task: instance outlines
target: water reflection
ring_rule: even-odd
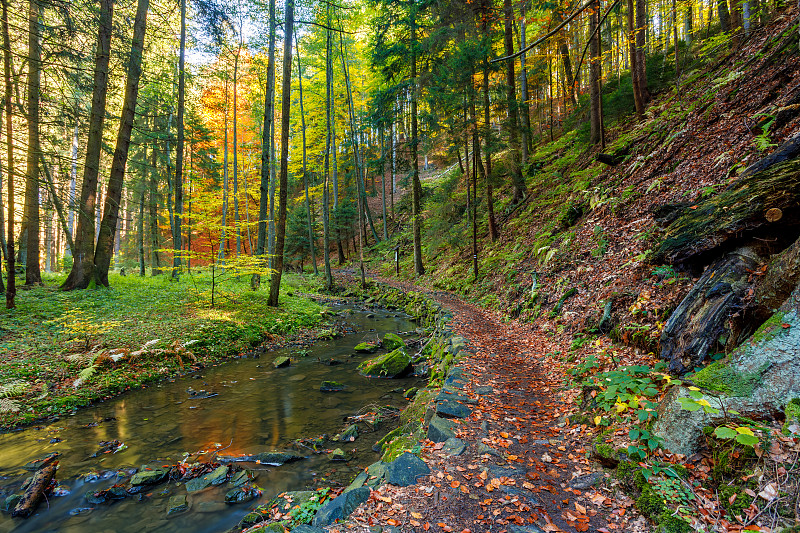
[[[275,448],[284,448],[294,439],[334,433],[343,428],[346,418],[366,405],[403,405],[402,394],[388,392],[413,386],[410,380],[371,380],[358,375],[356,367],[366,356],[354,356],[353,346],[368,336],[414,329],[414,323],[379,312],[372,319],[360,312],[347,317],[361,332],[333,341],[324,341],[311,348],[309,355],[286,368],[274,369],[271,363],[275,356],[292,354],[289,348],[254,359],[240,359],[221,366],[205,369],[202,373],[130,393],[117,399],[101,403],[52,424],[0,436],[0,486],[24,479],[23,465],[56,450],[62,454],[58,480],[71,488],[71,494],[43,503],[36,515],[25,521],[0,515],[0,533],[8,531],[112,532],[157,531],[221,532],[235,525],[248,507],[244,505],[230,507],[222,503],[227,486],[214,487],[189,495],[190,511],[167,519],[166,506],[170,495],[185,494],[184,486],[161,485],[139,498],[130,497],[112,505],[89,506],[83,496],[88,490],[97,491],[115,484],[114,476],[89,483],[79,477],[91,471],[107,472],[148,463],[176,464],[186,453],[225,448],[223,454],[255,453]],[[276,468],[261,466],[256,484],[265,489],[261,502],[285,490],[299,490],[313,483],[316,478],[330,474],[333,467],[325,455],[310,455],[306,460]],[[378,436],[367,434],[346,447],[356,447],[361,465],[377,459],[370,449]],[[117,453],[97,453],[100,443],[117,439],[128,447]],[[322,380],[335,380],[347,385],[344,392],[324,393],[318,389]],[[190,396],[188,389],[218,394],[205,399]],[[356,471],[357,465],[335,464],[339,473]],[[343,362],[331,367],[319,363],[333,358]]]

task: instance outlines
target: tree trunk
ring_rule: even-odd
[[[271,279],[268,306],[278,307],[281,280],[284,260],[284,252],[287,206],[289,129],[290,122],[291,87],[293,26],[294,20],[294,0],[287,0],[285,11],[282,93],[281,142],[281,157],[279,193],[279,211],[276,232],[274,272]]]
[[[717,0],[718,9],[721,28],[722,31],[728,33],[731,29],[731,16],[729,11],[728,6],[727,0]]]
[[[645,53],[646,47],[646,41],[648,24],[647,19],[647,4],[646,0],[636,0],[636,74],[643,105],[646,106],[649,102],[651,98],[647,82],[646,57]]]
[[[484,57],[483,78],[484,116],[484,134],[486,154],[485,177],[486,192],[487,198],[487,213],[489,233],[492,242],[496,241],[499,237],[499,231],[494,213],[492,177],[492,159],[490,108],[489,81],[489,76],[488,57]]]
[[[326,31],[326,70],[325,74],[326,92],[326,101],[325,105],[326,121],[326,144],[324,158],[323,217],[324,245],[324,261],[325,269],[326,289],[329,290],[333,287],[333,283],[330,262],[330,235],[329,212],[329,182],[331,139],[331,105],[332,83],[331,54],[332,49],[331,24],[331,5],[327,4],[326,9],[328,29]]]
[[[41,67],[41,51],[39,25],[39,20],[41,8],[37,0],[29,0],[28,23],[28,81],[27,85],[28,101],[28,137],[25,200],[25,217],[28,223],[26,271],[26,285],[41,284],[40,259],[39,166],[38,162],[40,151],[39,124],[39,110]]]
[[[415,272],[416,276],[422,276],[425,272],[422,259],[421,242],[421,197],[422,191],[419,176],[418,147],[418,107],[417,52],[416,8],[412,8],[411,23],[411,128],[412,188],[412,215],[413,249]]]
[[[275,67],[275,43],[276,37],[275,0],[270,0],[269,7],[269,43],[267,81],[264,106],[264,116],[262,130],[259,213],[256,255],[263,256],[266,251],[267,243],[268,210],[270,197],[269,193],[270,171],[272,164],[270,151],[272,135],[272,127],[274,120]],[[260,274],[254,274],[251,280],[251,285],[254,289],[260,285]]]
[[[590,51],[591,58],[589,71],[590,75],[590,123],[591,127],[590,136],[590,143],[604,145],[603,139],[601,101],[601,90],[600,86],[602,74],[601,69],[601,47],[600,42],[601,36],[600,25],[600,5],[598,0],[594,5],[592,13],[589,15]]]
[[[55,461],[41,468],[34,474],[23,495],[12,512],[10,516],[26,518],[34,513],[42,498],[48,490],[56,473],[58,461]]]
[[[182,246],[182,230],[181,226],[183,210],[183,184],[184,137],[185,85],[185,58],[186,36],[186,0],[180,0],[181,14],[181,25],[179,59],[178,105],[177,114],[177,133],[175,179],[175,194],[173,248],[173,258],[172,279],[178,279],[180,275]]]
[[[227,245],[227,227],[228,197],[229,180],[228,149],[228,88],[227,71],[226,73],[224,97],[224,115],[223,124],[224,128],[223,165],[223,195],[222,218],[222,224],[220,232],[220,239],[218,257],[219,264],[224,266],[225,252]]]
[[[635,16],[635,7],[634,0],[627,0],[627,16],[629,56],[630,60],[630,67],[633,89],[634,102],[637,115],[641,118],[644,116],[645,106],[644,100],[639,82],[639,78],[638,74],[639,68],[638,64],[639,56],[637,52],[636,39],[637,31],[634,24]]]
[[[520,106],[522,118],[522,164],[524,169],[527,165],[529,156],[528,152],[531,144],[530,136],[531,130],[530,115],[528,101],[528,83],[526,53],[523,52],[520,57],[520,79],[521,97],[522,101]],[[520,34],[520,49],[524,50],[526,46],[526,20],[525,3],[523,3],[519,30]],[[464,157],[468,157],[467,153]]]
[[[150,240],[151,248],[151,276],[161,275],[159,253],[160,245],[158,219],[158,174],[156,165],[157,163],[157,145],[155,141],[151,153],[149,203]]]
[[[302,141],[302,170],[306,204],[309,242],[311,259],[315,276],[319,275],[314,242],[314,235],[310,200],[309,195],[309,187],[307,171],[307,153],[306,128],[303,99],[303,91],[302,78],[303,78],[299,48],[296,34],[295,39],[298,71],[299,101],[301,121]]]
[[[139,269],[139,275],[144,278],[145,272],[144,219],[145,212],[144,208],[145,196],[146,171],[144,165],[142,168],[141,185],[140,183],[141,190],[139,196],[139,205],[137,225],[137,242]],[[147,161],[146,147],[145,149],[144,161]]]
[[[40,152],[39,161],[44,172],[45,182],[51,195],[52,203],[55,207],[59,221],[65,234],[67,242],[67,249],[71,251],[75,245],[70,231],[68,225],[64,211],[63,205],[58,195],[53,178],[42,154]]]
[[[235,254],[238,259],[241,252],[241,233],[239,215],[238,167],[238,155],[237,128],[238,116],[237,109],[238,105],[237,92],[238,62],[239,56],[238,50],[234,62],[233,91],[233,191],[234,213],[234,226],[236,238],[236,249]]]
[[[87,288],[94,278],[95,214],[99,168],[102,145],[103,122],[105,113],[113,13],[113,0],[100,0],[100,24],[95,53],[94,82],[88,137],[82,183],[80,201],[77,207],[78,215],[72,271],[60,288],[67,290]]]
[[[133,39],[128,64],[128,72],[123,106],[109,181],[95,255],[95,274],[96,282],[104,286],[109,286],[108,274],[112,257],[119,216],[119,210],[133,124],[138,97],[139,83],[142,70],[142,60],[147,19],[147,11],[149,7],[149,0],[138,0],[133,30]]]
[[[513,196],[513,202],[518,203],[525,197],[526,187],[522,172],[520,152],[519,123],[513,58],[509,58],[506,62],[507,69],[506,74],[506,97],[508,109],[508,117],[506,121],[506,127],[509,137],[509,143],[511,159],[510,168]],[[504,39],[505,53],[508,57],[514,54],[513,30],[512,26],[514,17],[513,8],[511,0],[504,0]]]
[[[11,75],[12,71],[11,60],[12,55],[9,31],[8,0],[2,0],[2,25],[3,41],[4,91],[7,161],[8,178],[7,183],[8,211],[7,250],[7,270],[8,276],[6,286],[6,309],[15,309],[16,281],[15,275],[14,222],[15,218],[14,213],[14,175],[15,169],[13,155],[13,135],[12,92]]]

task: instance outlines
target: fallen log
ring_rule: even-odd
[[[41,468],[37,470],[22,497],[12,512],[11,516],[26,518],[33,514],[39,504],[41,499],[50,488],[57,469],[58,461],[52,461]]]
[[[753,246],[746,246],[726,255],[711,264],[669,318],[663,328],[660,340],[660,357],[667,361],[670,372],[681,375],[703,364],[706,358],[719,343],[724,345],[727,339],[723,338],[726,333],[729,317],[737,313],[742,307],[742,302],[752,287],[751,273],[757,270],[765,258],[761,250]]]
[[[697,268],[708,262],[709,258],[719,254],[721,250],[731,250],[755,237],[774,240],[775,251],[779,251],[795,240],[800,232],[800,159],[795,158],[772,165],[765,169],[739,179],[722,192],[691,206],[668,225],[661,243],[653,250],[653,262],[687,266]],[[800,134],[796,138],[800,150]]]

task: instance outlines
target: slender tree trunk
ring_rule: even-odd
[[[239,58],[239,51],[237,51],[234,62],[233,93],[233,183],[234,221],[236,240],[236,257],[238,258],[241,252],[241,231],[239,222],[239,202],[238,179],[238,148],[237,135],[238,115],[237,110],[238,106],[237,93],[238,62]]]
[[[175,172],[175,194],[173,248],[173,260],[172,279],[179,279],[181,267],[182,237],[182,230],[181,226],[183,210],[183,184],[184,137],[185,85],[185,58],[186,36],[186,0],[181,0],[181,27],[180,42],[177,123],[176,161]]]
[[[4,69],[4,91],[7,161],[8,178],[7,183],[8,211],[7,248],[6,252],[7,258],[6,308],[11,309],[15,308],[16,282],[15,272],[14,225],[15,218],[14,199],[14,174],[15,170],[13,154],[13,138],[12,89],[11,76],[12,70],[11,59],[12,55],[9,30],[8,4],[9,0],[2,0],[3,63]]]
[[[388,240],[388,226],[386,196],[386,181],[385,176],[386,170],[385,159],[386,161],[385,131],[383,126],[381,126],[379,138],[380,138],[381,160],[380,167],[381,177],[380,175],[382,207],[383,229],[383,236],[384,240]]]
[[[599,1],[594,3],[591,14],[589,16],[590,48],[590,66],[589,70],[590,86],[590,123],[591,127],[590,136],[590,142],[593,144],[602,144],[602,129],[600,103],[601,96],[600,91],[601,66],[600,59],[600,30],[598,27],[600,15]]]
[[[267,84],[264,107],[264,117],[262,131],[259,213],[256,255],[263,256],[266,250],[268,234],[267,230],[268,222],[267,218],[268,214],[270,196],[269,192],[271,160],[272,128],[274,120],[275,67],[275,45],[276,35],[275,0],[270,0],[269,7],[269,48],[268,57]],[[251,287],[256,288],[260,286],[260,274],[254,274],[251,280]]]
[[[37,0],[29,0],[28,23],[28,81],[27,85],[28,107],[28,140],[25,197],[25,217],[28,222],[26,272],[26,285],[41,284],[40,259],[40,243],[39,166],[38,162],[40,151],[39,124],[39,109],[41,66],[41,52],[39,22],[41,7]]]
[[[651,98],[647,82],[646,55],[645,57],[647,31],[648,27],[647,14],[647,4],[646,0],[635,0],[636,4],[636,58],[635,62],[636,68],[636,74],[643,104],[643,109],[648,104]]]
[[[80,199],[78,206],[78,220],[75,235],[75,243],[73,264],[69,275],[60,288],[66,290],[87,288],[94,279],[95,216],[99,168],[102,143],[103,124],[105,113],[113,13],[113,0],[100,0],[100,24],[95,52],[94,83],[87,144]]]
[[[331,7],[328,3],[326,7],[328,28],[326,31],[326,72],[325,76],[326,90],[326,101],[325,105],[326,121],[326,144],[324,158],[323,212],[324,252],[324,263],[325,269],[326,289],[329,290],[333,287],[333,282],[330,261],[330,233],[329,210],[329,186],[330,164],[331,136],[331,103],[332,81],[332,72],[330,68],[331,62]]]
[[[482,83],[484,102],[484,133],[486,156],[485,175],[485,179],[487,199],[487,209],[488,225],[490,238],[494,243],[499,237],[499,230],[495,218],[493,200],[492,171],[492,153],[490,104],[489,85],[489,74],[488,57],[484,59],[483,76],[483,85]]]
[[[508,109],[508,117],[506,121],[506,127],[509,137],[509,144],[511,159],[510,169],[513,195],[513,202],[518,203],[523,199],[526,193],[526,187],[522,172],[520,150],[518,107],[516,96],[516,86],[514,70],[514,58],[509,58],[506,62],[506,97]],[[504,18],[504,37],[505,55],[510,56],[514,54],[513,25],[514,16],[512,0],[503,0]]]
[[[416,276],[421,276],[425,274],[422,258],[421,243],[421,227],[422,223],[421,210],[421,202],[422,190],[419,175],[418,146],[418,101],[417,56],[417,42],[416,7],[412,7],[411,27],[411,134],[412,184],[412,218],[414,263]]]
[[[282,96],[281,139],[281,156],[279,194],[279,211],[276,232],[274,273],[271,279],[268,305],[277,307],[279,301],[280,285],[283,267],[287,206],[288,171],[288,153],[291,97],[292,47],[295,0],[287,0],[285,9]]]
[[[109,285],[108,277],[118,223],[120,204],[134,118],[138,98],[139,82],[142,70],[142,61],[149,0],[138,0],[133,30],[133,38],[129,60],[123,107],[105,202],[95,255],[95,277],[97,283],[105,286]]]
[[[156,140],[151,151],[149,204],[150,239],[151,249],[151,276],[161,275],[159,253],[160,245],[158,219],[158,174],[156,166],[158,150]]]
[[[522,119],[522,162],[523,168],[527,166],[529,158],[529,150],[531,142],[530,137],[531,128],[528,101],[528,87],[527,68],[526,53],[522,53],[520,57],[520,85],[521,101],[520,108]],[[521,19],[519,24],[520,42],[520,49],[524,50],[526,46],[526,15],[525,4],[523,1],[522,8]],[[469,157],[467,153],[465,157]]]
[[[305,194],[307,215],[308,232],[311,260],[315,276],[319,274],[315,251],[313,225],[310,199],[309,194],[309,187],[307,169],[307,153],[306,128],[303,99],[303,77],[299,47],[296,34],[295,41],[297,58],[298,74],[299,101],[301,121],[302,141],[302,170]]]
[[[638,63],[639,59],[639,55],[637,52],[636,40],[637,30],[635,26],[635,0],[627,0],[628,45],[629,49],[630,66],[633,88],[634,102],[637,115],[641,118],[644,114],[645,108],[645,104],[638,75],[639,69]]]
[[[224,95],[225,102],[224,105],[224,118],[223,122],[224,126],[223,169],[223,195],[222,218],[222,225],[220,235],[220,239],[218,256],[218,260],[221,265],[224,265],[227,242],[227,223],[228,201],[229,174],[228,155],[228,81],[226,76]]]
[[[139,196],[139,204],[137,226],[137,244],[139,268],[139,275],[143,278],[145,275],[145,253],[144,222],[145,212],[144,208],[145,196],[145,185],[147,177],[147,172],[144,166],[142,166],[142,172]],[[143,161],[147,161],[146,145],[145,144]]]
[[[77,109],[76,111],[76,122],[73,131],[71,153],[71,163],[70,180],[68,198],[68,230],[70,235],[74,235],[75,212],[76,208],[75,198],[76,192],[77,170],[78,149],[79,137],[79,123],[77,117]],[[73,256],[71,248],[65,251],[65,255]]]
[[[45,183],[50,194],[51,199],[50,203],[55,206],[59,221],[66,235],[67,245],[68,250],[72,250],[74,243],[72,236],[67,225],[66,216],[64,212],[63,205],[58,196],[54,181],[42,153],[40,153],[39,158],[40,167],[43,171]],[[52,217],[49,215],[48,219]]]

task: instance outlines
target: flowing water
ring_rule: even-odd
[[[417,327],[409,319],[384,310],[362,310],[346,307],[347,321],[357,332],[338,339],[318,342],[288,368],[274,369],[271,361],[278,355],[297,355],[297,348],[284,348],[256,358],[241,358],[176,380],[155,385],[88,408],[50,424],[0,435],[0,486],[16,490],[27,475],[22,466],[55,451],[61,453],[57,481],[70,489],[68,494],[43,501],[35,515],[26,520],[0,515],[0,531],[39,532],[219,532],[233,527],[250,508],[286,490],[300,490],[320,484],[330,477],[346,482],[357,469],[378,459],[370,447],[385,431],[363,434],[355,442],[343,444],[326,443],[326,447],[358,448],[355,459],[346,464],[329,462],[327,454],[307,452],[304,460],[277,467],[254,465],[258,475],[254,483],[263,489],[263,496],[247,504],[229,505],[223,504],[227,483],[189,495],[189,511],[166,518],[168,497],[187,493],[184,487],[173,482],[155,486],[141,496],[131,496],[111,504],[89,505],[83,495],[106,488],[118,481],[118,471],[146,464],[174,465],[184,459],[184,454],[222,449],[220,455],[250,454],[277,449],[289,449],[292,440],[339,432],[346,424],[346,418],[356,414],[366,406],[403,405],[402,391],[416,384],[414,378],[394,380],[361,377],[355,367],[369,355],[353,355],[357,342],[374,339],[386,332],[405,332]],[[128,447],[115,453],[98,453],[100,442],[117,439]],[[320,392],[322,380],[335,380],[347,385],[343,392]],[[332,367],[319,362],[333,358],[343,363]],[[96,481],[87,481],[86,473],[97,473]],[[218,395],[199,399],[200,391]]]

